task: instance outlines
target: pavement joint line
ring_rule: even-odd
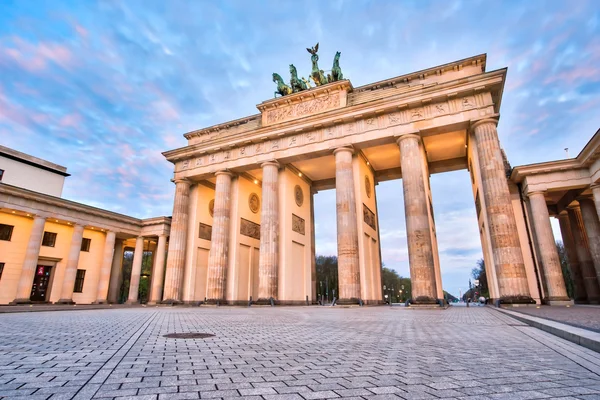
[[[108,378],[114,370],[126,356],[128,352],[135,344],[140,337],[157,317],[158,313],[154,312],[126,342],[116,350],[112,357],[107,360],[79,389],[71,398],[75,400],[92,399],[102,384],[105,383]],[[102,374],[104,376],[101,382],[94,382],[96,377],[101,377]],[[91,391],[85,389],[89,386],[96,389]],[[85,393],[87,394],[80,396],[80,393]]]
[[[523,314],[513,311],[500,308],[490,307],[499,312],[509,316],[528,325],[539,329],[576,344],[594,351],[600,353],[600,333],[547,319]]]

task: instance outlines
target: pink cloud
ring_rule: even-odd
[[[49,63],[54,63],[64,68],[68,69],[72,67],[75,59],[70,49],[66,46],[53,42],[41,42],[36,44],[26,41],[19,37],[12,37],[9,44],[4,44],[4,58],[15,63],[24,69],[30,72],[38,72],[46,69]]]

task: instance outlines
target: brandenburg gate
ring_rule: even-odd
[[[492,300],[504,303],[531,303],[536,281],[517,188],[507,180],[504,156],[498,138],[497,126],[507,69],[485,72],[486,54],[354,88],[349,80],[343,79],[337,54],[329,77],[316,67],[318,47],[308,50],[312,55],[314,88],[299,80],[292,65],[292,85],[283,84],[278,74],[272,75],[282,96],[258,104],[258,114],[187,133],[185,147],[162,153],[174,166],[175,197],[162,300],[166,303],[195,303],[246,304],[250,301],[296,304],[316,303],[315,240],[313,194],[321,190],[336,188],[339,303],[377,304],[382,302],[379,221],[375,186],[378,182],[395,179],[403,186],[413,305],[436,304],[443,295],[429,175],[462,169],[469,170]],[[569,300],[561,292],[553,300]]]

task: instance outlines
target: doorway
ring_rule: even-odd
[[[31,293],[30,298],[31,301],[42,302],[46,302],[49,295],[49,289],[52,266],[41,265],[37,265]]]

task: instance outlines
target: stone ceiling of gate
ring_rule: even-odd
[[[295,94],[263,102],[258,107],[262,114],[233,122],[231,127],[211,132],[204,130],[202,134],[192,132],[187,135],[190,146],[163,153],[175,166],[175,178],[204,179],[220,169],[230,169],[237,172],[256,170],[263,161],[276,159],[283,163],[294,163],[331,155],[332,149],[346,145],[351,145],[373,158],[373,168],[390,168],[392,162],[397,163],[399,154],[394,146],[396,138],[403,134],[419,132],[423,135],[430,163],[464,156],[466,133],[470,121],[497,115],[506,69],[473,75],[464,74],[459,79],[436,83],[432,76],[428,83],[416,85],[410,90],[402,90],[387,80],[371,89],[363,88],[353,89],[349,81],[340,81]],[[245,132],[241,126],[254,127]],[[231,136],[230,128],[238,133]]]

